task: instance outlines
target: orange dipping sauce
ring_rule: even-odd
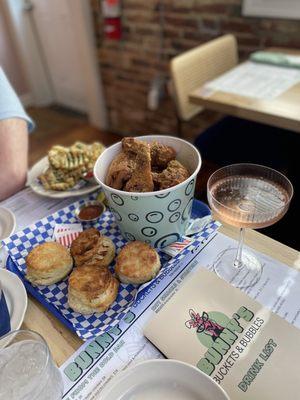
[[[78,215],[80,219],[85,220],[91,220],[96,218],[100,216],[103,211],[103,207],[102,207],[98,205],[89,205],[81,209]]]

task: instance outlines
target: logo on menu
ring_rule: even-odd
[[[202,313],[189,309],[189,318],[185,323],[186,328],[195,333],[201,344],[207,348],[207,350],[202,358],[197,362],[197,368],[211,376],[215,369],[222,361],[225,355],[231,354],[236,359],[246,346],[248,342],[255,334],[264,321],[258,317],[253,322],[254,313],[242,305],[239,310],[230,317],[221,312],[215,311],[202,311]],[[244,330],[251,320],[253,325],[248,328],[249,332]],[[243,331],[245,337],[241,338],[238,337]]]
[[[219,337],[227,323],[229,319],[225,314],[218,312],[208,312],[203,311],[201,315],[197,313],[192,309],[189,310],[190,319],[185,322],[185,326],[189,329],[196,329],[197,336],[200,341],[204,346],[209,347]]]

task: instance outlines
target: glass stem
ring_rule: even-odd
[[[239,268],[242,266],[242,253],[244,241],[245,232],[245,228],[240,228],[239,237],[239,241],[236,256],[234,262],[234,267]]]

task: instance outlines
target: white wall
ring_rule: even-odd
[[[86,111],[92,124],[104,130],[107,126],[107,119],[105,103],[99,67],[95,49],[93,24],[89,0],[0,0],[6,4],[12,23],[22,59],[24,63],[33,100],[33,104],[39,106],[46,105],[56,102],[63,104],[63,95],[68,94],[69,106]],[[74,50],[69,49],[72,40],[76,41]],[[54,84],[55,73],[58,77],[58,84]],[[65,89],[65,93],[58,96],[60,89]],[[80,80],[80,85],[75,88],[76,80]],[[43,30],[43,25],[47,25],[47,29]],[[30,12],[31,3],[34,7]],[[27,5],[29,9],[24,11]]]
[[[22,60],[24,62],[25,72],[28,79],[30,90],[32,96],[33,104],[40,106],[47,105],[51,103],[53,99],[51,88],[43,64],[30,22],[28,13],[24,12],[24,0],[5,0],[4,2],[11,18],[15,36]]]
[[[17,93],[20,96],[27,94],[29,90],[28,82],[23,69],[21,60],[17,50],[16,43],[15,43],[11,29],[9,18],[4,7],[0,1],[0,65],[1,65]]]

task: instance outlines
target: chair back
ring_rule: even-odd
[[[206,82],[211,80],[237,65],[238,61],[237,43],[236,39],[233,35],[229,34],[213,40],[183,53],[173,58],[170,66],[171,70],[172,86],[178,116],[180,120],[187,121],[203,110],[203,107],[191,103],[188,96],[193,90],[201,86]]]

